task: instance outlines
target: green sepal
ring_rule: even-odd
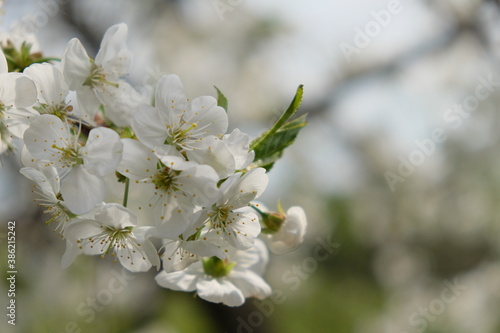
[[[268,229],[269,233],[271,233],[279,231],[286,218],[286,216],[278,213],[270,213],[263,216],[262,221],[267,228],[265,229]]]
[[[278,202],[278,212],[265,212],[261,210],[256,206],[252,205],[251,207],[257,211],[261,216],[261,221],[263,225],[261,232],[264,234],[272,234],[280,230],[282,225],[286,219],[286,215],[283,210],[280,202]]]
[[[116,178],[117,176],[117,181],[121,183],[125,183],[127,179],[128,178],[124,175],[118,172],[115,172]]]
[[[224,260],[218,259],[220,258],[213,256],[215,257],[205,258],[202,260],[204,271],[206,274],[216,278],[221,277],[228,276],[233,268],[236,264],[236,262],[228,262]]]
[[[263,228],[262,230],[261,228],[261,233],[264,234],[272,234],[276,232],[272,230],[267,228]]]
[[[117,130],[120,136],[120,138],[128,138],[133,139],[135,138],[135,134],[131,128],[129,127],[124,127],[122,128],[118,128]]]

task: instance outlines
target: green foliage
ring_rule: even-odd
[[[282,287],[287,301],[276,307],[272,320],[277,332],[297,333],[308,332],[326,332],[339,333],[359,331],[359,324],[371,320],[378,312],[382,310],[385,302],[382,289],[371,281],[359,276],[353,275],[348,278],[337,277],[333,274],[328,275],[324,272],[319,271],[312,274],[297,291],[286,290],[286,285]],[[308,305],[304,306],[305,301]]]
[[[54,61],[58,61],[61,60],[57,58],[53,58],[43,57],[41,52],[31,52],[32,45],[28,43],[23,42],[19,49],[16,49],[12,42],[8,41],[2,45],[2,50],[6,58],[9,72],[21,72],[27,67],[35,63],[40,63]]]
[[[292,144],[300,131],[307,123],[305,119],[307,115],[303,115],[293,120],[290,120],[299,108],[302,100],[303,92],[303,86],[300,85],[290,105],[287,109],[277,121],[270,130],[265,132],[253,141],[250,146],[250,150],[254,150],[255,155],[253,167],[264,167],[268,172],[274,164],[283,154],[284,149]]]
[[[218,106],[219,106],[225,109],[227,113],[228,109],[228,101],[227,99],[221,91],[215,85],[214,87],[217,92],[217,102]]]

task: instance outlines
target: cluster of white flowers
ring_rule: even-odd
[[[210,96],[187,99],[178,75],[167,75],[159,78],[153,97],[142,94],[123,79],[128,73],[131,63],[131,51],[126,47],[127,26],[120,23],[107,30],[95,59],[90,58],[78,38],[69,42],[59,64],[38,59],[25,68],[16,68],[15,59],[5,50],[0,56],[0,153],[14,148],[13,141],[17,140],[23,168],[19,172],[36,183],[37,202],[51,216],[49,221],[66,242],[66,251],[62,258],[63,269],[72,264],[80,254],[110,256],[131,272],[145,272],[153,266],[162,271],[155,278],[160,286],[176,290],[194,291],[203,299],[232,306],[242,305],[247,297],[266,298],[272,290],[262,277],[268,261],[267,243],[273,252],[281,253],[300,245],[305,232],[306,218],[301,207],[292,207],[287,214],[268,212],[254,202],[266,189],[268,178],[264,163],[257,163],[251,137],[237,129],[228,134],[228,115],[217,99]]]

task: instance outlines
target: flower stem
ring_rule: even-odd
[[[129,178],[126,178],[125,183],[125,188],[123,202],[123,206],[126,207],[127,207],[128,199],[129,188],[130,180]]]
[[[252,204],[251,203],[251,208],[252,208],[257,211],[260,215],[265,216],[263,215],[268,214],[259,209],[256,205]]]

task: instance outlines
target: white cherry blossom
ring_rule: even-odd
[[[14,135],[18,137],[22,137],[32,121],[40,114],[52,114],[64,120],[69,115],[73,115],[73,106],[67,103],[66,98],[69,92],[67,85],[60,70],[51,64],[45,63],[41,64],[34,64],[25,69],[24,74],[35,82],[37,93],[37,103],[28,108],[14,108],[5,112],[5,124]]]
[[[95,128],[91,130],[85,144],[80,143],[78,134],[73,134],[68,124],[64,123],[57,117],[53,115],[41,115],[32,122],[30,128],[24,133],[24,140],[29,153],[46,167],[53,166],[57,168],[61,179],[61,194],[68,208],[75,214],[81,214],[89,211],[104,199],[104,183],[102,176],[114,172],[120,160],[122,147],[118,134],[107,128]]]
[[[185,269],[186,268],[193,263],[198,261],[203,257],[210,257],[214,256],[224,260],[227,257],[226,252],[222,249],[224,246],[219,237],[209,233],[206,231],[205,231],[189,235],[190,232],[186,232],[182,234],[175,240],[166,239],[164,242],[162,258],[163,266],[164,271],[168,273]]]
[[[63,73],[70,89],[76,91],[79,105],[92,119],[103,105],[105,112],[105,116],[118,126],[129,126],[132,115],[138,104],[144,102],[144,97],[125,81],[120,78],[128,74],[132,59],[132,55],[126,44],[128,28],[122,23],[110,27],[105,33],[95,60],[90,58],[80,41],[74,37],[68,44],[62,58]]]
[[[255,155],[254,151],[249,151],[250,141],[250,137],[236,128],[232,133],[224,135],[222,139],[216,136],[211,136],[207,137],[198,145],[197,149],[187,151],[186,154],[189,160],[202,164],[207,164],[213,167],[216,171],[221,179],[227,178],[237,170],[244,170],[253,160]]]
[[[156,149],[160,153],[164,150],[168,152],[173,148],[185,154],[185,157],[198,163],[212,166],[222,179],[230,174],[225,169],[234,170],[234,162],[228,148],[219,141],[226,132],[228,125],[228,118],[225,110],[217,105],[216,99],[210,96],[202,96],[189,101],[184,94],[182,83],[177,75],[164,75],[158,81],[155,96],[155,106],[142,104],[135,114],[132,123],[132,127],[139,140],[147,146]],[[212,155],[212,149],[217,149],[218,154]]]
[[[37,99],[38,105],[34,108],[41,114],[53,114],[65,121],[67,113],[71,114],[74,108],[65,100],[69,93],[69,89],[61,71],[54,65],[47,63],[43,63],[41,64],[34,64],[25,69],[24,73],[34,81],[36,85],[38,94]]]
[[[210,205],[216,200],[218,192],[216,186],[219,177],[210,166],[193,164],[186,166],[181,156],[178,158],[183,170],[178,170],[175,157],[164,159],[157,156],[156,151],[147,147],[137,140],[127,139],[122,139],[123,145],[123,156],[118,168],[119,172],[138,184],[144,184],[149,187],[146,191],[150,193],[151,199],[151,205],[154,210],[154,220],[158,227],[164,226],[170,237],[175,238],[180,234],[185,231],[194,212],[197,207]]]
[[[121,205],[111,203],[103,206],[96,211],[94,219],[79,220],[74,222],[67,227],[66,236],[68,240],[67,246],[67,250],[63,258],[62,266],[67,268],[72,262],[78,253],[83,253],[89,255],[101,255],[110,254],[116,258],[127,270],[134,272],[140,272],[149,270],[153,266],[159,267],[160,261],[155,247],[149,240],[151,227],[145,227],[137,226],[137,221],[135,215],[129,210]]]
[[[246,298],[252,297],[263,299],[271,295],[271,287],[263,280],[262,275],[268,262],[268,252],[262,241],[257,240],[253,247],[244,251],[240,250],[236,250],[230,253],[227,259],[222,260],[216,257],[205,258],[201,261],[196,262],[183,270],[169,273],[165,271],[160,272],[155,278],[157,283],[161,286],[169,289],[188,292],[193,291],[201,298],[214,303],[222,303],[229,306],[239,306],[243,304]]]
[[[0,51],[0,154],[11,147],[12,136],[21,138],[28,125],[23,123],[18,123],[17,119],[19,115],[26,117],[34,117],[37,113],[28,110],[36,101],[37,94],[34,82],[28,77],[21,73],[7,73],[7,63],[4,54]]]
[[[268,178],[263,168],[257,168],[249,171],[245,174],[237,173],[229,177],[219,188],[219,199],[210,207],[204,208],[200,216],[200,222],[206,225],[208,230],[219,235],[232,246],[238,249],[246,249],[251,247],[261,230],[258,216],[253,212],[246,209],[251,201],[255,199],[261,195],[267,186],[268,182]]]
[[[52,217],[45,224],[49,224],[54,222],[58,225],[54,229],[64,237],[65,227],[67,226],[71,219],[77,217],[68,208],[60,196],[60,179],[56,169],[52,167],[43,168],[41,171],[31,167],[23,167],[20,171],[26,178],[33,180],[36,184],[36,188],[40,190],[35,192],[40,196],[34,201],[40,206],[44,208],[44,213],[49,213]]]
[[[189,101],[184,94],[182,83],[177,75],[165,75],[159,79],[156,90],[154,107],[146,104],[141,105],[134,117],[132,126],[139,140],[149,147],[153,148],[167,144],[173,146],[181,151],[195,149],[200,145],[204,138],[212,135],[222,136],[228,128],[228,119],[225,110],[217,105],[217,101],[212,96],[202,96]]]

